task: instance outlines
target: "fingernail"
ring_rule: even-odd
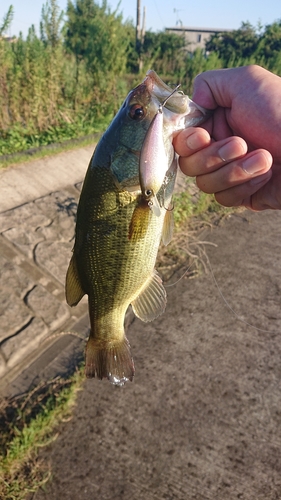
[[[189,149],[194,150],[196,150],[202,148],[202,138],[195,132],[187,138],[186,143]]]
[[[254,155],[249,158],[245,160],[242,164],[242,169],[249,175],[253,175],[265,170],[264,166],[262,167],[260,167],[260,158],[256,158],[258,157],[255,155]]]
[[[255,186],[261,183],[265,183],[267,179],[269,179],[271,176],[271,172],[270,170],[268,171],[262,175],[255,177],[249,181],[251,185]]]
[[[222,161],[228,161],[235,158],[237,156],[237,152],[236,155],[234,150],[233,152],[233,143],[227,143],[218,150],[218,154]]]

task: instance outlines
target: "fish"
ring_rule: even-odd
[[[164,83],[153,70],[149,70],[141,83],[129,92],[122,105],[98,143],[89,164],[78,203],[74,246],[66,276],[65,290],[67,303],[71,306],[77,305],[84,295],[88,295],[88,304],[90,323],[90,332],[85,351],[85,377],[107,378],[114,385],[121,386],[134,379],[135,369],[130,347],[124,328],[124,321],[127,309],[131,305],[135,315],[143,321],[152,321],[164,312],[167,300],[166,291],[161,278],[154,268],[161,239],[166,246],[171,241],[173,230],[173,215],[170,206],[179,161],[171,143],[176,132],[188,126],[197,126],[207,118],[207,112],[193,102],[177,88],[173,89]]]

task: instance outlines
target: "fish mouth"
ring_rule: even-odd
[[[180,91],[176,91],[171,97],[172,92],[175,90],[163,82],[161,78],[157,75],[155,71],[149,70],[146,75],[144,82],[148,89],[151,95],[156,98],[160,106],[167,97],[171,96],[165,105],[165,108],[175,113],[180,114],[184,114],[189,111],[189,107],[190,99]]]
[[[179,90],[175,92],[173,88],[164,83],[154,70],[149,70],[143,83],[146,85],[147,89],[155,103],[155,104],[159,106],[169,97],[164,107],[168,120],[178,123],[178,130],[190,126],[197,126],[204,122],[213,113],[193,102],[189,97]]]
[[[163,97],[163,92],[167,91],[166,92],[165,96],[170,94],[173,90],[173,89],[163,82],[163,80],[158,76],[156,72],[152,70],[148,70],[145,81],[147,81],[147,84],[150,85],[155,86],[155,91],[157,91],[157,88],[162,89],[161,97],[162,95]]]

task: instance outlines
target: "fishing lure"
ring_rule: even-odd
[[[163,183],[166,173],[162,166],[167,165],[167,158],[163,136],[163,124],[164,126],[163,109],[167,102],[180,86],[180,83],[167,98],[160,104],[157,112],[152,120],[145,137],[143,145],[140,154],[140,181],[141,191],[144,198],[148,203],[148,205],[155,215],[159,217],[161,214],[161,209],[157,198],[157,194]]]

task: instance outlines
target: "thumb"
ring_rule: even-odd
[[[233,84],[233,79],[238,77],[237,72],[237,68],[229,68],[231,69],[210,70],[197,75],[194,81],[194,90],[192,100],[201,106],[210,109],[214,109],[219,106],[224,107],[231,107],[232,99],[231,91]]]

